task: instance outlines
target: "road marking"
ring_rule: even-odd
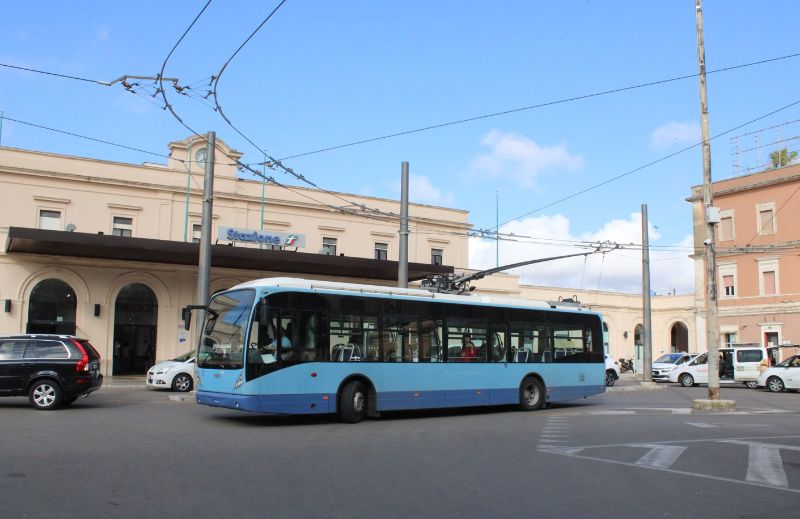
[[[697,422],[686,422],[686,424],[696,427],[701,428],[715,428],[718,426],[709,423]]]
[[[640,447],[649,448],[650,450],[638,460],[636,461],[636,465],[663,468],[669,468],[688,447],[682,446],[671,446],[655,444],[631,444],[632,447]]]

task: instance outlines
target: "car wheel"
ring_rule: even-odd
[[[614,385],[617,379],[617,378],[613,370],[608,370],[606,371],[605,380],[605,386],[610,387]]]
[[[193,387],[193,380],[191,376],[185,373],[180,373],[174,377],[172,384],[173,391],[182,392],[186,392],[190,391]]]
[[[782,392],[785,387],[783,381],[779,377],[773,376],[768,379],[766,385],[769,390],[773,392]]]
[[[692,387],[694,384],[694,378],[689,374],[684,374],[680,376],[679,380],[680,384],[684,387]]]
[[[525,378],[520,386],[520,401],[519,405],[521,409],[527,411],[538,410],[543,406],[545,398],[545,390],[541,380],[531,376]]]
[[[347,383],[341,393],[341,400],[339,404],[340,418],[347,423],[358,423],[365,417],[367,408],[367,393],[364,384],[358,380],[354,380]]]
[[[746,387],[750,389],[756,389],[758,386],[758,382],[756,381],[749,381],[745,382]]]
[[[49,410],[57,408],[62,403],[62,390],[58,383],[51,379],[42,379],[37,381],[30,387],[29,394],[29,401],[34,408],[41,410]]]

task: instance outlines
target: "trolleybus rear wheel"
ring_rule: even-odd
[[[525,378],[520,386],[520,409],[527,411],[538,410],[543,406],[545,398],[545,392],[544,387],[541,381],[534,377],[530,376]]]

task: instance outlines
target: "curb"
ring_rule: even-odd
[[[612,392],[635,391],[646,391],[661,390],[665,389],[670,386],[664,384],[652,385],[636,384],[635,385],[619,386],[606,387],[606,392]]]

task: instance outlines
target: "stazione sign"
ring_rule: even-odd
[[[227,241],[260,244],[274,246],[301,248],[305,248],[305,236],[301,234],[288,233],[224,227],[218,228],[218,239]]]

